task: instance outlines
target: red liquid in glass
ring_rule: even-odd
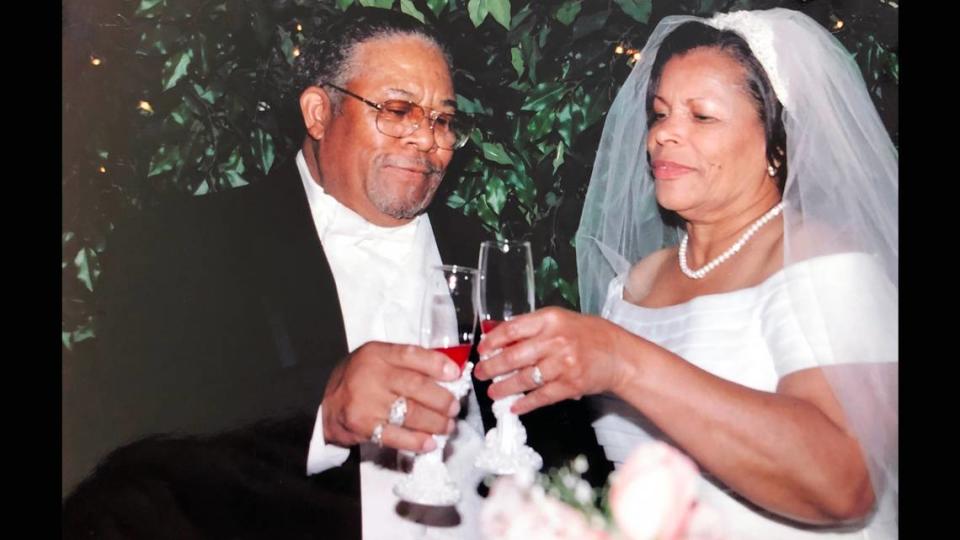
[[[490,332],[499,325],[502,321],[494,320],[485,320],[481,322],[481,328],[483,333],[486,334]]]
[[[463,344],[452,347],[442,348],[438,348],[432,349],[444,354],[457,364],[460,369],[462,370],[469,356],[471,348],[471,344]]]

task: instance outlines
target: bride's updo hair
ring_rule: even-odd
[[[663,69],[667,62],[674,57],[683,55],[697,48],[710,48],[723,52],[742,66],[749,92],[755,103],[758,114],[763,125],[766,138],[766,155],[768,163],[776,168],[776,182],[781,194],[787,177],[786,136],[782,118],[783,107],[776,95],[765,71],[744,39],[734,32],[727,30],[719,30],[701,23],[692,21],[680,25],[664,39],[658,50],[651,72],[650,81],[647,87],[646,106],[648,126],[653,123],[653,100],[658,88]]]

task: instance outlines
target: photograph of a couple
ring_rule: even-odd
[[[140,0],[64,1],[63,12],[61,523],[63,539],[231,539],[706,540],[895,539],[899,537],[899,227],[898,4],[882,0],[553,0]]]

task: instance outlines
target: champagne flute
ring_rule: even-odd
[[[530,243],[525,241],[504,240],[500,241],[486,241],[481,244],[479,259],[479,282],[477,302],[481,328],[485,334],[502,322],[534,310],[534,279]],[[494,401],[492,408],[498,424],[486,434],[484,449],[477,458],[476,466],[494,474],[514,474],[523,470],[539,470],[542,466],[542,458],[535,450],[526,445],[526,431],[518,416],[509,410],[523,394],[516,394]],[[512,374],[507,374],[495,377],[495,383]]]
[[[431,267],[428,271],[421,321],[420,341],[422,346],[444,353],[461,368],[461,377],[453,382],[436,382],[460,400],[472,387],[471,375],[473,364],[467,361],[473,343],[476,324],[476,313],[474,302],[476,295],[477,270],[459,266],[444,265]],[[416,504],[432,506],[447,506],[455,504],[461,499],[461,493],[457,483],[452,480],[443,461],[443,455],[448,436],[433,435],[437,444],[435,450],[413,457],[412,471],[394,487],[394,493],[402,500]]]

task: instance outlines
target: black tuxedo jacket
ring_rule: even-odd
[[[72,385],[87,408],[75,418],[66,413],[64,422],[77,422],[85,436],[63,452],[112,453],[65,503],[64,534],[107,534],[122,522],[134,536],[181,537],[347,537],[359,534],[359,470],[356,451],[344,466],[307,478],[305,472],[306,456],[317,410],[330,372],[348,353],[336,286],[315,229],[295,160],[291,159],[262,182],[211,196],[177,201],[117,229],[104,262],[98,332],[99,363],[75,374]],[[579,453],[587,453],[593,468],[591,482],[602,483],[609,469],[584,413],[577,402],[567,402],[525,415],[529,443],[543,455],[547,467],[559,466]],[[455,211],[437,203],[427,210],[443,263],[476,267],[479,243],[486,238],[481,228]],[[474,384],[486,428],[495,425],[485,384]],[[150,502],[139,507],[121,502],[132,498]]]

